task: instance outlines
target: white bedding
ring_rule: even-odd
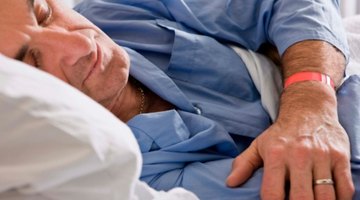
[[[142,162],[139,148],[135,139],[129,128],[104,108],[77,90],[54,77],[25,64],[0,55],[0,178],[0,199],[13,200],[22,200],[26,199],[47,200],[51,199],[62,200],[134,200],[138,199],[147,200],[165,199],[182,200],[197,200],[194,195],[180,188],[167,192],[158,192],[138,180]]]
[[[33,69],[23,64],[4,57],[0,55],[0,118],[0,158],[3,166],[0,171],[0,199],[14,200],[19,199],[68,199],[80,200],[103,199],[157,199],[188,200],[197,199],[192,194],[180,189],[176,189],[169,192],[156,192],[138,180],[141,162],[139,150],[133,137],[128,128],[109,113],[86,97],[68,86],[48,75]],[[347,29],[350,48],[350,60],[347,70],[347,75],[360,74],[360,15],[343,20]],[[65,0],[71,6],[75,3],[71,0]],[[28,165],[41,161],[41,165]],[[49,131],[54,137],[47,137]],[[65,123],[69,126],[61,126]],[[55,161],[53,156],[57,156]]]

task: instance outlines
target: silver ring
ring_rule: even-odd
[[[330,178],[328,179],[317,179],[314,181],[314,185],[333,185],[334,183],[334,181]]]

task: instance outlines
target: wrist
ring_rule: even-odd
[[[285,90],[283,92],[280,100],[279,119],[285,120],[289,122],[291,121],[296,123],[296,120],[306,121],[310,121],[317,118],[322,117],[326,117],[337,118],[337,104],[336,95],[334,89],[320,82],[307,81],[298,83],[290,86]]]
[[[340,51],[330,44],[326,42],[322,41],[309,40],[300,42],[293,45],[286,50],[282,58],[282,64],[283,74],[285,79],[296,73],[303,71],[310,71],[319,72],[328,75],[334,82],[335,87],[338,87],[341,83],[344,76],[345,64],[345,57]]]
[[[286,79],[284,85],[284,89],[285,89],[291,85],[294,84],[301,82],[310,81],[317,81],[329,86],[335,89],[335,86],[333,80],[327,75],[319,72],[307,71],[305,72],[298,72],[292,75]]]

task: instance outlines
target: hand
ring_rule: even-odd
[[[346,200],[351,200],[354,192],[354,188],[351,177],[350,166],[350,157],[348,137],[336,118],[323,114],[306,112],[305,114],[299,113],[289,120],[289,116],[284,117],[280,115],[276,123],[255,139],[248,149],[246,150],[234,160],[232,171],[228,178],[227,182],[228,186],[233,187],[237,186],[243,183],[254,173],[252,172],[263,165],[264,171],[261,193],[262,199],[272,199],[277,200],[285,198],[285,185],[289,180],[290,186],[290,199],[299,199],[304,200],[308,199],[327,200],[337,199]],[[315,179],[333,178],[334,185],[313,185]]]

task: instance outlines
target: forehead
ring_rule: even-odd
[[[32,2],[31,0],[1,0],[0,13],[0,53],[4,54],[8,56],[13,57],[13,55],[16,50],[21,42],[23,42],[27,39],[26,37],[25,30],[28,25],[31,25],[33,19],[30,10],[30,6]]]
[[[3,29],[7,29],[11,26],[19,26],[24,25],[28,23],[32,20],[31,10],[34,0],[1,0],[0,13],[0,28]]]
[[[6,16],[8,17],[16,15],[20,15],[24,13],[22,12],[29,10],[29,5],[31,5],[33,1],[34,0],[1,0],[1,4],[0,11],[1,19],[4,20],[3,16],[4,17]],[[11,20],[11,18],[8,19]]]

